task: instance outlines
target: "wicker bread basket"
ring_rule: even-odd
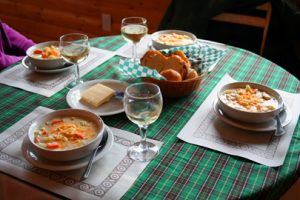
[[[158,85],[159,86],[163,96],[166,97],[170,98],[174,98],[183,97],[189,95],[193,92],[198,89],[202,81],[205,74],[202,74],[202,75],[192,79],[175,82],[171,81],[159,80],[147,77],[145,77],[144,76],[143,81],[153,83]]]

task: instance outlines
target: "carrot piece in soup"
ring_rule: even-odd
[[[54,120],[50,123],[53,125],[55,124],[65,122],[62,120]]]
[[[36,137],[38,136],[34,137],[34,141],[35,143],[39,143],[40,141],[38,137]]]
[[[33,53],[36,54],[42,54],[42,51],[38,49],[36,49],[36,51],[35,49]]]
[[[84,139],[85,137],[84,133],[80,132],[77,132],[73,135],[80,139]]]
[[[42,54],[42,58],[47,58],[47,56],[43,51]]]
[[[60,55],[59,51],[55,50],[57,49],[52,49],[51,54],[52,55],[55,57],[59,57]]]
[[[47,143],[46,147],[50,149],[55,149],[60,147],[59,143],[55,142],[50,142],[52,143]]]

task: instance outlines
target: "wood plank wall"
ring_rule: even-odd
[[[122,18],[129,16],[144,16],[148,21],[149,33],[154,32],[157,28],[171,0],[153,0],[149,1],[141,0],[86,0],[82,1],[78,0],[6,0],[0,0],[0,19],[15,29],[36,42],[40,42],[52,40],[57,40],[61,35],[72,32],[79,32],[87,34],[90,37],[95,37],[109,35],[116,35],[120,34],[120,23]],[[102,19],[103,14],[111,18],[111,23],[107,23],[110,30],[106,30],[103,28]]]

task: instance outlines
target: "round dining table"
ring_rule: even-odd
[[[252,52],[237,47],[227,46],[227,52],[218,62],[213,69],[205,78],[198,89],[188,96],[174,99],[164,98],[163,110],[157,121],[150,126],[146,137],[164,142],[157,157],[150,162],[127,192],[123,195],[122,199],[246,199],[278,199],[295,183],[299,176],[300,166],[300,147],[299,143],[300,137],[300,122],[298,121],[283,165],[279,167],[270,167],[242,158],[226,154],[207,148],[187,143],[179,139],[177,135],[205,100],[224,75],[228,74],[236,80],[241,81],[250,81],[266,85],[275,89],[279,89],[292,93],[300,93],[300,84],[299,80],[283,68]],[[67,89],[63,89],[48,98],[44,96],[5,85],[0,83],[0,134],[39,106],[43,106],[55,110],[69,108],[66,101]],[[107,79],[124,80],[117,71],[120,57],[116,55],[83,76],[83,81],[98,79]],[[111,51],[115,51],[126,43],[121,36],[109,36],[90,39],[90,46]],[[137,126],[128,120],[124,112],[116,115],[102,117],[106,125],[138,134]],[[52,192],[50,194],[45,187],[42,191],[55,198],[65,198]],[[38,189],[37,185],[31,184],[26,188]],[[2,158],[0,153],[0,162],[10,162]],[[8,175],[8,180],[16,178]]]

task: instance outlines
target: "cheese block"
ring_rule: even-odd
[[[81,97],[80,102],[81,102],[91,107],[96,108],[103,104],[107,102],[115,95],[115,91],[112,89],[102,84],[98,83],[98,84],[92,86],[86,90],[81,94]]]

